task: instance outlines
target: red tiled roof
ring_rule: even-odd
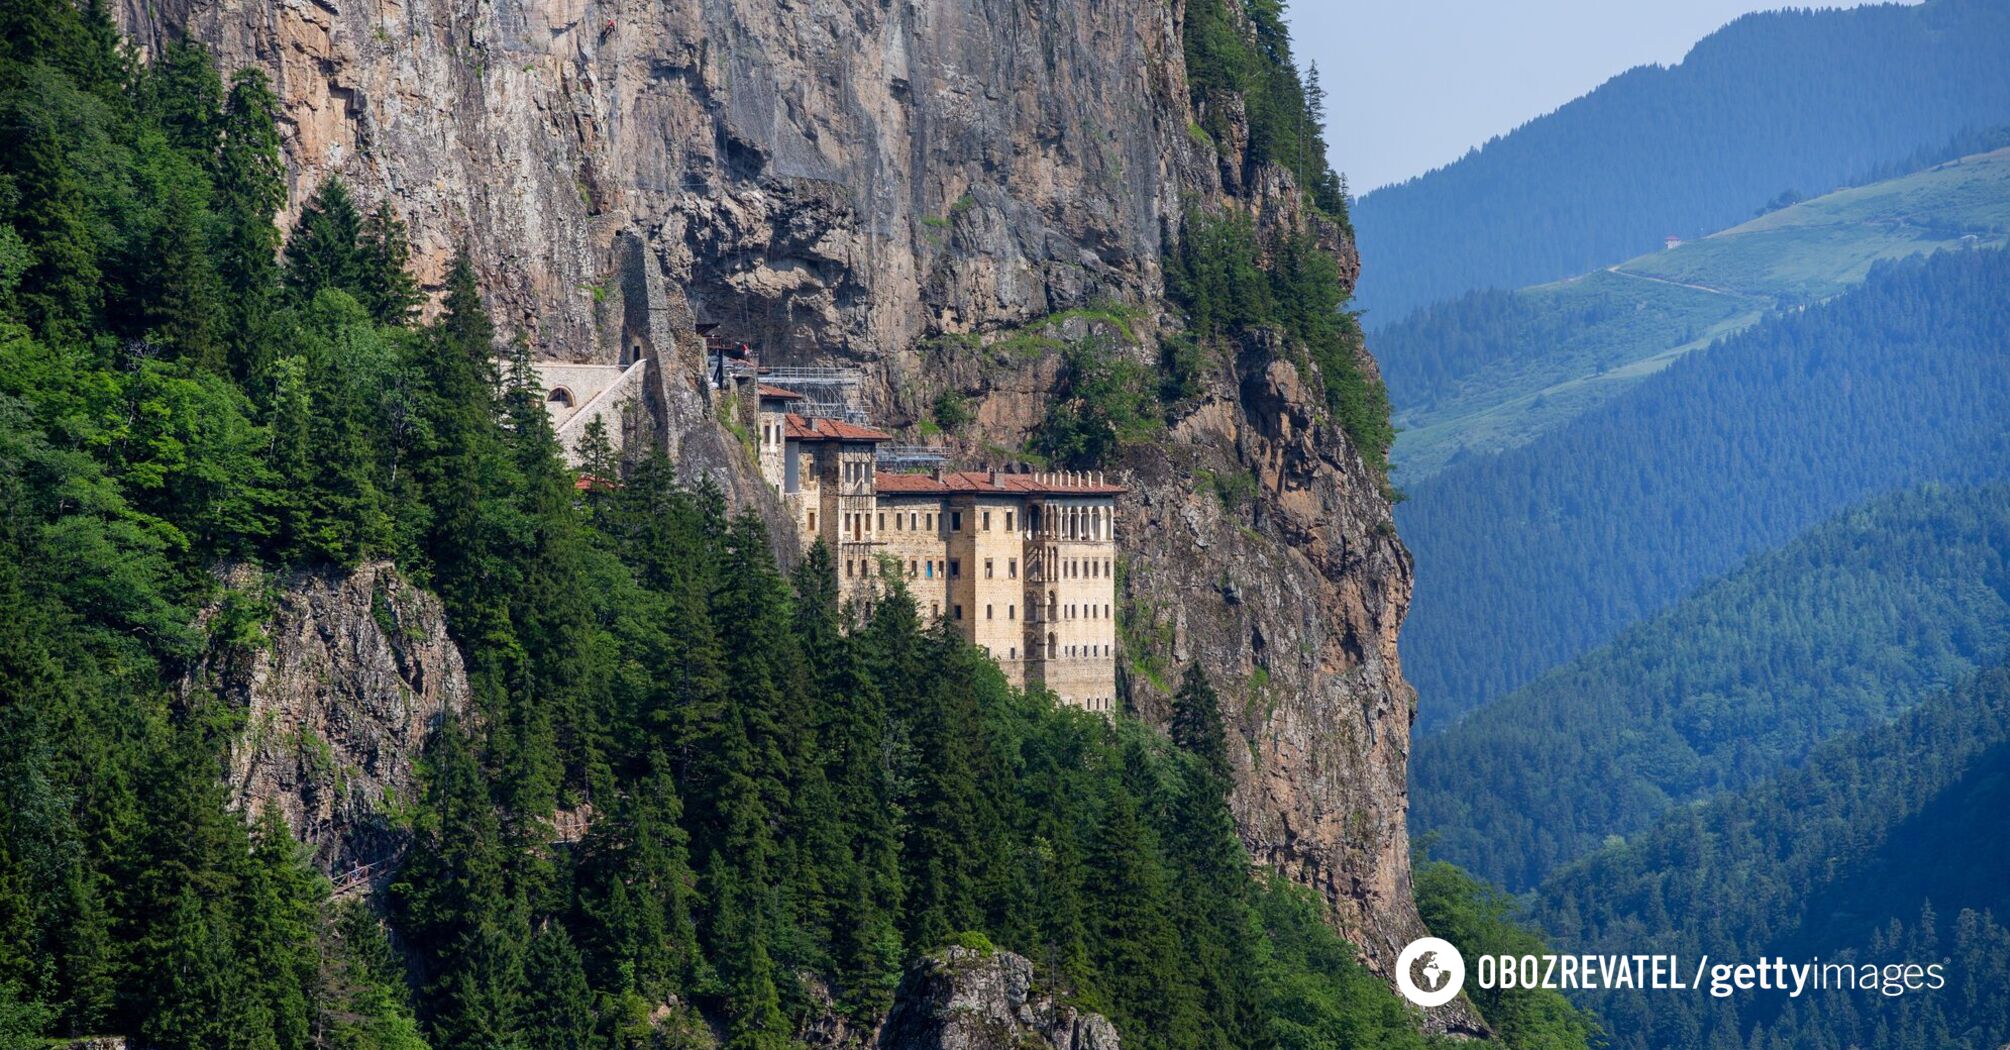
[[[926,474],[877,471],[875,475],[875,487],[879,495],[938,494],[946,492],[947,488],[942,482]]]
[[[823,440],[835,440],[865,442],[891,441],[891,435],[875,429],[824,418],[807,418],[794,413],[786,415],[784,431],[786,439],[810,441]]]
[[[762,398],[785,400],[806,400],[806,395],[771,384],[761,383],[758,387],[758,396]]]
[[[1122,486],[1105,483],[1086,473],[1022,473],[971,471],[947,473],[938,478],[931,475],[879,471],[874,477],[878,492],[889,494],[918,494],[964,492],[983,492],[1016,495],[1053,494],[1062,495],[1116,495],[1125,491]]]

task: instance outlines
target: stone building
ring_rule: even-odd
[[[542,361],[535,363],[541,385],[545,391],[545,403],[555,434],[569,462],[577,462],[577,446],[591,423],[597,419],[602,422],[614,451],[619,452],[626,433],[622,414],[642,398],[646,361],[637,360],[623,366]],[[498,367],[506,376],[509,363],[499,361]]]
[[[1015,687],[1046,687],[1068,703],[1106,714],[1114,709],[1116,688],[1115,567],[1116,498],[1124,491],[1095,473],[1014,470],[908,473],[880,469],[879,450],[892,436],[862,423],[810,414],[818,403],[794,390],[764,381],[757,362],[717,357],[713,401],[741,427],[751,422],[760,472],[793,521],[802,548],[823,540],[834,558],[842,598],[869,603],[888,578],[899,575],[925,618],[939,618],[990,655]],[[634,395],[644,362],[620,366],[538,363],[553,423],[569,456],[590,419],[605,418],[611,434],[619,433],[619,408]]]
[[[941,619],[990,654],[1013,685],[1046,687],[1068,703],[1106,714],[1114,709],[1116,684],[1115,569],[1116,498],[1123,490],[1097,474],[1013,471],[902,473],[876,469],[874,448],[890,436],[863,426],[783,412],[781,469],[768,477],[790,509],[805,547],[821,538],[836,558],[840,592],[848,600],[870,600],[880,582],[897,574],[911,592],[924,616]]]

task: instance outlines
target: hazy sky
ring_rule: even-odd
[[[1675,64],[1693,43],[1741,13],[1787,6],[1853,6],[1862,0],[1793,3],[1759,0],[1292,0],[1289,13],[1298,63],[1317,62],[1328,97],[1328,129],[1334,168],[1345,173],[1356,195],[1454,160],[1472,146],[1553,109],[1630,67],[1651,62]]]

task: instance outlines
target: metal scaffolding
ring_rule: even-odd
[[[828,366],[780,366],[761,373],[761,381],[802,394],[805,399],[796,405],[796,411],[807,417],[834,419],[861,425],[869,424],[869,420],[861,402],[862,374],[860,369]]]

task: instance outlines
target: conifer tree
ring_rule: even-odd
[[[405,325],[423,298],[410,271],[410,244],[406,226],[386,198],[364,220],[360,229],[358,298],[380,324]]]
[[[522,950],[529,934],[520,897],[507,880],[504,833],[479,766],[460,727],[449,725],[439,731],[426,759],[425,789],[413,851],[392,890],[401,924],[422,964],[425,1018],[433,1043],[441,1048],[513,1046],[521,1012],[524,977]]]
[[[523,1046],[543,1050],[586,1050],[595,1045],[595,1021],[591,1001],[591,992],[581,956],[563,924],[546,924],[532,938],[526,958],[526,999],[521,1037]]]
[[[212,206],[219,225],[214,252],[228,319],[227,330],[233,374],[242,382],[263,372],[265,345],[270,342],[268,317],[279,290],[280,272],[277,260],[280,238],[274,217],[285,201],[284,165],[276,123],[278,103],[263,70],[248,66],[234,74],[223,113]]]
[[[37,105],[37,100],[24,97],[7,100],[0,112],[0,163],[12,178],[17,202],[13,209],[12,224],[34,261],[22,274],[15,294],[31,327],[46,340],[63,341],[78,339],[95,323],[102,298],[96,245],[90,229],[91,208],[85,187],[68,154],[54,113]]]
[[[286,245],[285,285],[297,303],[309,301],[323,288],[339,288],[368,303],[363,287],[364,261],[359,246],[363,223],[345,182],[338,176],[330,176],[305,206]]]
[[[143,309],[153,334],[171,353],[195,367],[227,375],[223,330],[226,322],[220,284],[208,247],[209,212],[199,198],[195,171],[171,170],[158,221],[146,250],[148,263],[142,293]]]
[[[169,145],[206,169],[215,159],[224,88],[209,49],[187,39],[169,41],[144,77],[146,114],[160,128]]]
[[[1218,697],[1198,662],[1189,664],[1173,702],[1170,735],[1175,744],[1195,756],[1205,771],[1222,782],[1219,790],[1225,790],[1232,774]]]

